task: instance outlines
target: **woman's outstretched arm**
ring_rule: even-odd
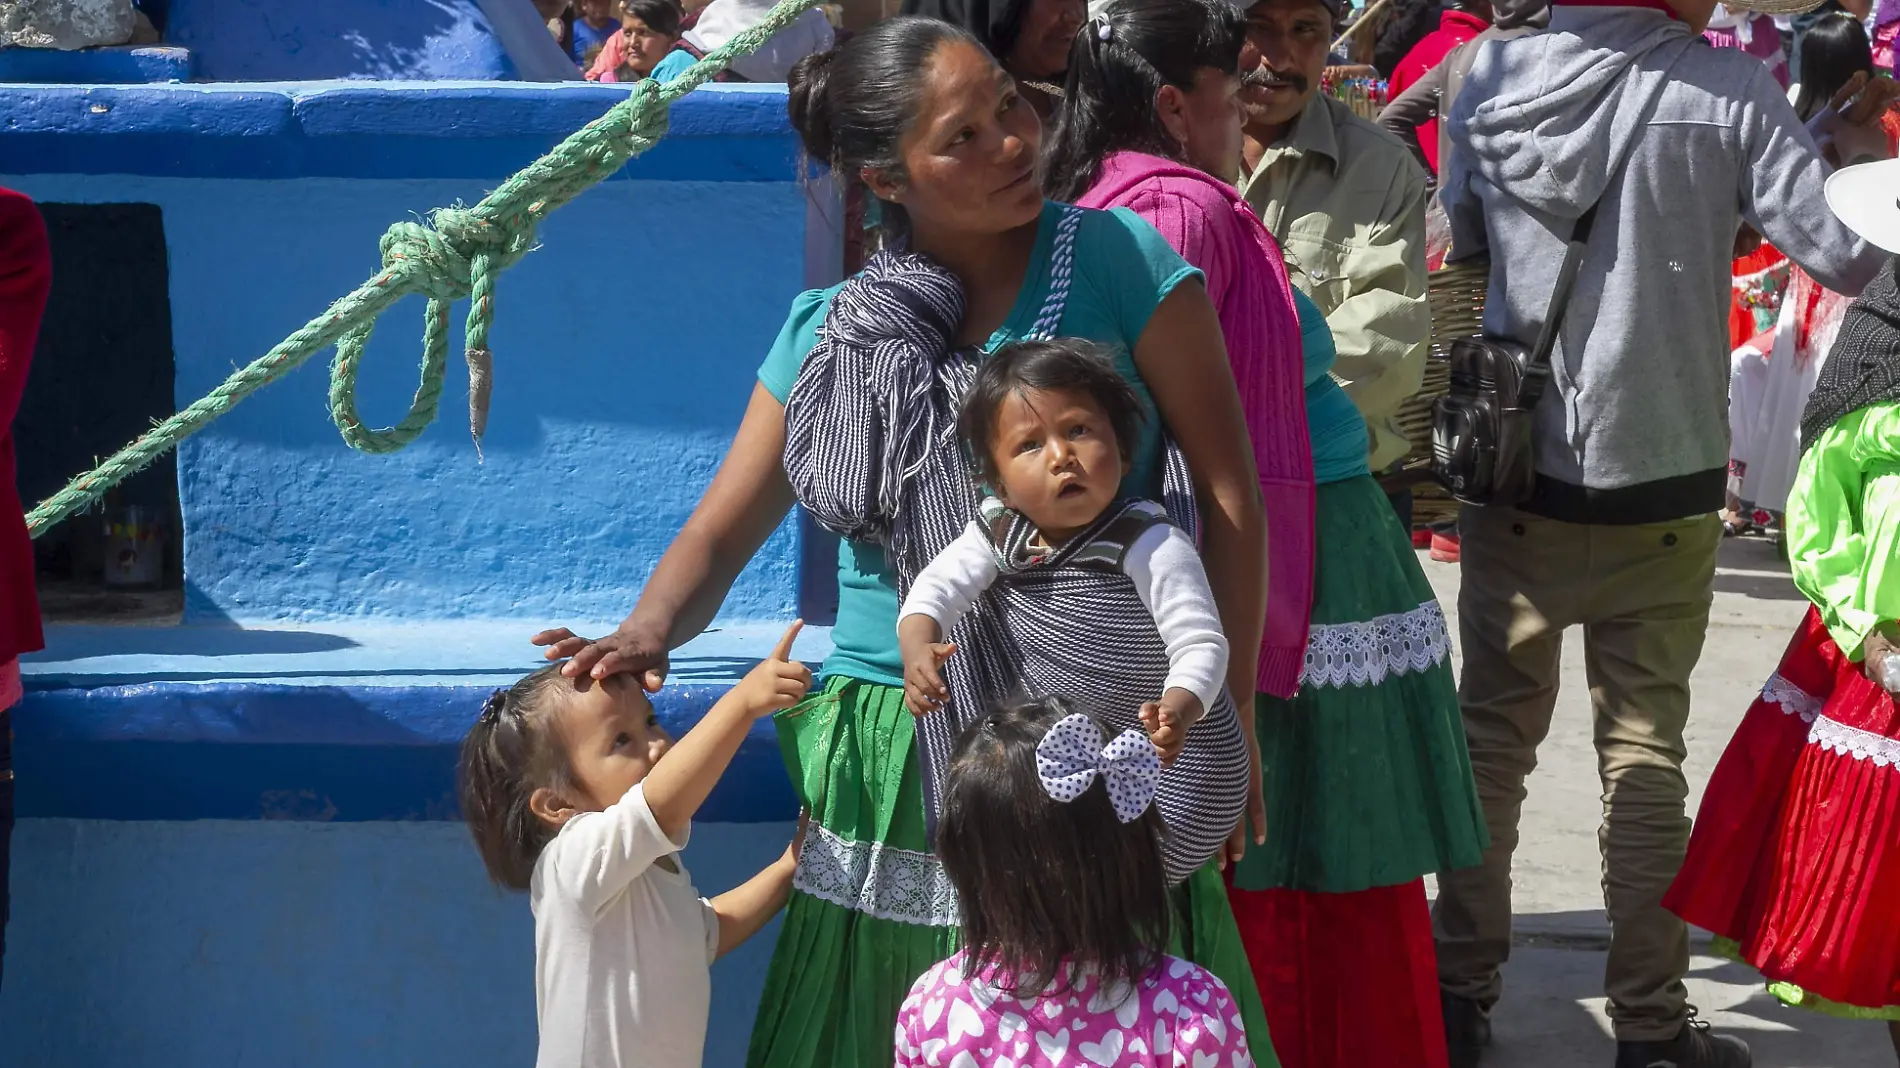
[[[729,452],[695,510],[662,557],[630,615],[614,633],[592,641],[563,627],[534,634],[533,643],[547,647],[547,659],[572,658],[563,671],[573,677],[587,672],[596,679],[623,672],[640,672],[645,689],[656,691],[665,680],[668,652],[699,634],[712,620],[737,576],[780,523],[796,500],[782,465],[785,437],[784,406],[761,385],[755,385],[748,408]]]

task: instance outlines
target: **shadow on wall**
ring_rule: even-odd
[[[490,80],[514,78],[515,70],[489,23],[474,0],[168,0],[166,40],[194,51],[199,77],[219,81],[277,81],[335,79],[416,80],[443,79]]]
[[[49,635],[53,645],[33,659],[60,659],[64,649],[110,649],[113,656],[160,656],[221,657],[333,652],[357,647],[359,643],[349,637],[317,631],[241,627],[234,623],[206,625],[202,620],[189,627],[67,626]]]

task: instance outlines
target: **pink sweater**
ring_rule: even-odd
[[[1218,312],[1252,442],[1269,530],[1269,597],[1257,680],[1260,691],[1285,698],[1297,689],[1303,665],[1314,583],[1314,471],[1306,417],[1301,332],[1281,249],[1234,189],[1205,172],[1159,157],[1124,151],[1105,159],[1100,176],[1078,203],[1089,208],[1127,207],[1151,223],[1185,259],[1205,273],[1207,290]]]

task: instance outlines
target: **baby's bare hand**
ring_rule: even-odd
[[[1202,710],[1198,699],[1179,690],[1171,690],[1160,701],[1148,702],[1141,706],[1139,716],[1163,764],[1170,764],[1179,756],[1185,745],[1188,730],[1201,718]]]
[[[905,657],[905,698],[907,707],[914,715],[921,716],[940,709],[949,700],[949,691],[942,677],[942,665],[957,650],[954,643],[935,642],[912,650]]]

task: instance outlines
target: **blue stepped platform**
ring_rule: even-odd
[[[239,405],[177,451],[185,611],[178,627],[51,627],[48,650],[25,662],[28,696],[15,715],[18,809],[0,1022],[0,1066],[79,1068],[384,1068],[529,1065],[535,1056],[532,926],[525,898],[490,886],[453,803],[455,747],[485,696],[538,664],[529,634],[557,623],[603,632],[626,611],[724,456],[789,303],[801,289],[837,280],[842,214],[826,183],[803,174],[780,86],[709,86],[677,104],[667,139],[542,224],[536,250],[500,279],[494,333],[495,389],[487,435],[478,453],[460,415],[466,372],[451,358],[442,420],[402,453],[371,457],[345,448],[327,416],[324,356]],[[173,406],[191,402],[375,272],[383,230],[437,206],[472,202],[627,93],[612,86],[461,82],[0,86],[0,182],[74,217],[139,218],[154,227],[146,276],[163,279],[171,369]],[[823,623],[837,546],[789,517],[738,577],[712,630],[680,651],[657,707],[669,729],[684,732],[798,615]],[[737,886],[782,852],[796,809],[770,723],[759,723],[697,823],[685,860],[707,894]],[[396,422],[415,391],[421,301],[407,300],[382,321],[367,348],[358,404],[371,424]],[[776,927],[715,965],[708,1068],[741,1065]],[[49,487],[121,441],[93,442],[49,472],[44,454],[21,449],[21,481]],[[810,627],[795,652],[815,663],[829,651],[829,630]],[[94,403],[121,385],[98,375],[82,390]],[[91,276],[83,268],[56,274],[54,294]],[[77,301],[85,323],[113,312]]]
[[[525,898],[490,886],[455,808],[455,749],[485,696],[540,664],[525,637],[545,621],[512,623],[332,623],[254,627],[53,627],[48,650],[25,661],[28,696],[15,713],[19,829],[14,840],[14,902],[0,1015],[0,1063],[26,1065],[520,1065],[533,1062],[532,926]],[[757,724],[698,820],[685,858],[705,894],[741,883],[785,848],[797,811],[770,719]],[[773,644],[782,627],[744,623],[715,630],[678,651],[656,707],[666,728],[680,736]],[[705,1064],[741,1064],[777,924],[714,966],[715,1017]],[[807,628],[794,654],[815,664],[830,650],[827,628]]]

